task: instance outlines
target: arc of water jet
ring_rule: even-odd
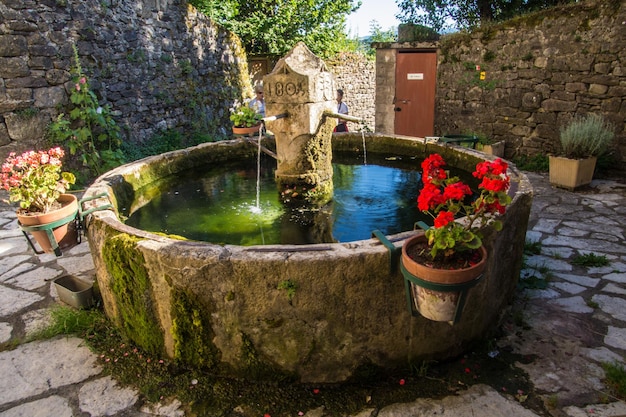
[[[364,165],[367,165],[367,155],[365,137],[365,133],[363,129],[361,129],[362,138],[363,148],[363,153]]]
[[[259,129],[258,143],[257,160],[257,173],[256,196],[256,209],[260,212],[260,184],[261,162],[260,164],[261,158],[261,142],[263,131],[263,129]]]

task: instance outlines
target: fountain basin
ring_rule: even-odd
[[[486,229],[484,242],[489,254],[487,271],[482,281],[470,291],[461,320],[453,326],[413,316],[407,308],[403,276],[390,260],[389,250],[376,239],[330,244],[245,246],[223,245],[184,240],[135,229],[122,223],[114,210],[94,212],[88,219],[88,237],[95,263],[97,280],[106,313],[128,337],[150,353],[166,355],[187,365],[208,368],[225,375],[268,380],[287,375],[303,382],[337,382],[347,380],[359,367],[373,365],[391,369],[428,359],[446,359],[460,354],[475,342],[487,336],[499,323],[515,290],[520,270],[532,197],[532,186],[523,174],[511,165],[512,202],[503,218],[504,229],[496,234]],[[255,158],[257,149],[246,142],[237,140],[205,144],[148,158],[115,169],[98,178],[86,192],[86,198],[107,191],[116,210],[139,207],[147,201],[135,197],[150,195],[145,189],[166,176],[208,164],[223,164],[236,159]],[[450,165],[471,171],[480,160],[491,157],[479,152],[451,145],[427,143],[421,139],[375,134],[366,134],[367,152],[422,158],[431,153],[440,153]],[[362,148],[361,134],[340,134],[333,137],[333,151],[351,151]],[[416,232],[408,231],[387,237],[398,247]],[[93,206],[101,205],[103,201],[92,200]]]

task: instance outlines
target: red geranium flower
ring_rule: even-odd
[[[454,221],[454,215],[452,212],[446,211],[441,211],[434,220],[434,227],[437,228],[443,227]]]
[[[485,176],[482,181],[479,187],[487,191],[497,192],[506,191],[509,187],[509,183],[508,179],[506,180],[497,178],[497,179],[492,178]]]
[[[423,172],[423,175],[422,175],[424,183],[433,181],[438,182],[441,180],[445,180],[447,176],[446,171],[441,168],[445,166],[445,162],[441,156],[437,154],[432,154],[426,159],[421,164]]]
[[[482,244],[480,229],[490,223],[498,223],[495,214],[504,214],[506,206],[511,202],[511,197],[507,194],[510,184],[510,179],[507,174],[508,164],[499,158],[494,161],[485,161],[478,163],[472,175],[480,180],[479,193],[471,203],[465,203],[465,197],[472,194],[470,187],[460,181],[458,177],[448,177],[447,172],[443,169],[445,162],[439,154],[432,154],[422,162],[422,179],[424,186],[417,198],[418,209],[432,216],[434,220],[434,226],[426,231],[426,236],[431,247],[431,254],[433,258],[441,251],[446,256],[450,256],[457,252],[480,248]],[[465,216],[467,220],[461,223],[454,220],[456,216]]]
[[[423,211],[433,209],[440,204],[442,204],[445,200],[440,188],[430,183],[426,183],[424,187],[418,197],[418,208]]]
[[[460,182],[456,182],[448,185],[444,189],[443,196],[444,200],[455,200],[459,201],[463,199],[467,195],[471,195],[472,193],[470,187],[465,184]]]

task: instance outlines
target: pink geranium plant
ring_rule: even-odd
[[[64,152],[59,146],[45,151],[27,151],[18,156],[15,152],[10,153],[2,166],[1,177],[1,187],[9,193],[9,202],[19,202],[21,208],[24,212],[39,213],[46,213],[58,207],[57,200],[61,194],[65,193],[68,187],[75,182],[75,175],[69,172],[61,172]]]

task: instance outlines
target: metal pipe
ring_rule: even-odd
[[[261,151],[262,151],[266,154],[275,159],[277,159],[277,154],[262,145],[260,145]],[[244,138],[245,141],[255,146],[259,146],[258,139],[256,140],[253,138]]]
[[[270,116],[262,118],[261,120],[265,122],[271,121],[275,121],[275,120],[288,117],[288,113],[284,113],[273,116]]]
[[[328,110],[325,110],[323,113],[325,116],[332,117],[339,119],[347,120],[348,121],[358,123],[365,123],[365,120],[363,119],[352,116],[347,115]]]

